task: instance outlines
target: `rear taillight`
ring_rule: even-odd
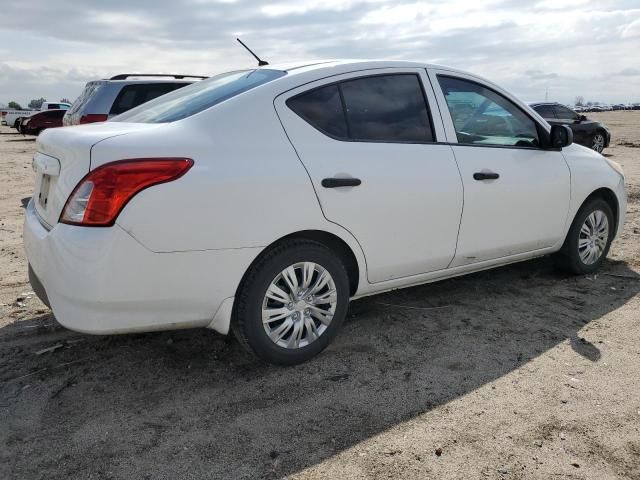
[[[5,117],[7,113],[6,111],[2,111],[1,113],[0,111],[0,116],[4,117],[4,115]]]
[[[81,116],[80,119],[79,123],[82,124],[92,123],[99,122],[103,122],[107,120],[109,115],[105,114],[87,114]]]
[[[185,158],[150,158],[148,159],[132,159],[113,162],[101,166],[92,171],[83,178],[75,188],[68,199],[63,210],[59,221],[66,224],[88,226],[98,226],[103,227],[113,225],[117,217],[129,200],[142,190],[155,185],[172,181],[177,179],[184,175],[193,165],[193,160]]]

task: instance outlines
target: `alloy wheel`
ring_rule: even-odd
[[[301,262],[289,266],[280,272],[272,281],[267,289],[262,304],[262,320],[264,329],[271,341],[282,348],[295,349],[305,347],[319,338],[327,329],[333,319],[337,305],[336,285],[330,273],[319,264],[311,262]]]
[[[591,148],[599,153],[603,152],[605,141],[604,136],[600,133],[596,133],[593,138],[592,141],[592,146]]]
[[[606,248],[609,235],[609,226],[607,216],[602,210],[594,210],[586,218],[580,230],[578,238],[578,251],[581,261],[586,265],[591,265],[599,260]]]

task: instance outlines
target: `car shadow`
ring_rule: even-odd
[[[36,138],[34,137],[32,138],[27,138],[13,139],[5,140],[8,142],[35,142],[36,140]]]
[[[576,360],[600,361],[599,345],[588,342],[580,332],[586,325],[619,308],[640,292],[640,277],[623,262],[608,262],[599,275],[578,277],[556,272],[548,257],[476,274],[353,301],[345,325],[334,343],[320,356],[305,364],[288,368],[264,365],[248,357],[234,340],[206,330],[100,337],[86,336],[64,330],[48,315],[0,328],[0,343],[5,364],[0,370],[2,421],[5,426],[8,464],[16,477],[34,477],[45,470],[60,476],[139,478],[180,478],[186,471],[194,478],[280,478],[310,467],[370,437],[498,379],[565,341],[576,353]],[[58,345],[52,352],[34,353]]]

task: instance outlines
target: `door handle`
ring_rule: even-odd
[[[362,183],[360,179],[356,178],[337,178],[333,177],[331,178],[326,178],[321,181],[321,185],[326,188],[349,187],[359,186]]]
[[[473,178],[480,181],[483,180],[494,180],[499,178],[499,174],[498,173],[490,172],[477,172],[473,174]]]

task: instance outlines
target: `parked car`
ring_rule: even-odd
[[[555,102],[549,103],[530,103],[531,107],[551,125],[567,125],[572,129],[574,142],[588,147],[600,153],[610,144],[611,134],[605,125],[600,122],[591,119]]]
[[[1,124],[6,125],[10,127],[17,128],[18,124],[24,119],[29,117],[39,112],[54,109],[61,109],[66,110],[72,105],[64,102],[43,102],[39,110],[14,110],[4,109],[0,111]]]
[[[596,152],[572,144],[572,130],[564,125],[549,125],[528,106],[492,82],[454,69],[403,61],[332,61],[323,63],[277,65],[225,73],[164,95],[103,123],[44,131],[37,140],[35,192],[25,211],[24,238],[33,289],[65,327],[86,333],[108,334],[206,326],[226,335],[232,329],[245,347],[265,361],[290,365],[310,359],[331,343],[345,317],[350,299],[456,276],[553,253],[561,266],[580,275],[596,272],[606,257],[613,239],[623,228],[626,200],[622,167]]]
[[[105,121],[110,118],[126,111],[143,103],[207,77],[190,75],[138,74],[120,74],[107,79],[88,82],[83,91],[65,116],[62,123],[66,126]]]
[[[39,135],[44,130],[48,128],[62,127],[62,120],[67,110],[58,109],[56,110],[48,110],[41,112],[39,112],[29,117],[21,118],[17,126],[17,130],[24,135]]]

